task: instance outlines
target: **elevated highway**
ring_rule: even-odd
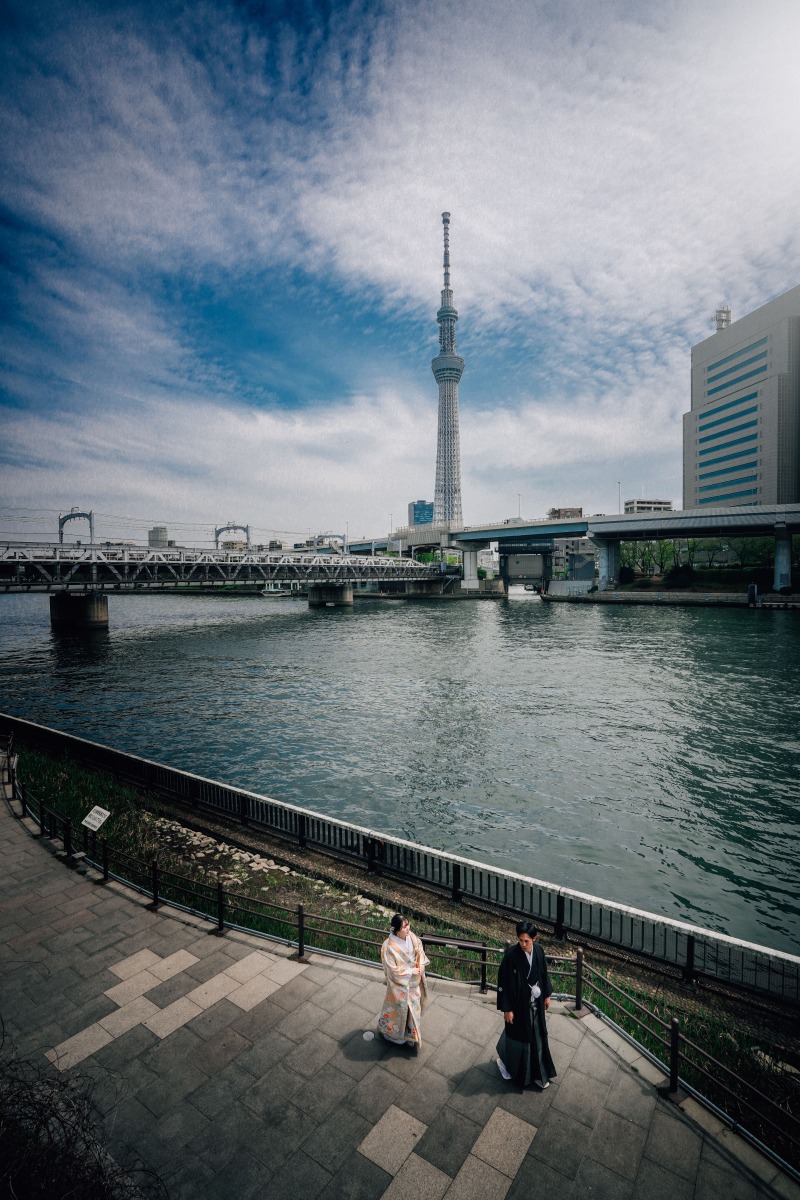
[[[600,565],[600,589],[619,576],[619,546],[622,541],[655,541],[667,539],[702,538],[775,537],[775,589],[791,585],[791,536],[800,533],[800,504],[729,507],[721,506],[645,514],[601,515],[555,520],[546,519],[530,521],[516,518],[497,523],[466,526],[456,530],[450,526],[426,526],[394,529],[390,537],[351,543],[349,548],[356,553],[396,547],[404,553],[439,547],[462,550],[464,557],[464,583],[477,585],[476,555],[478,551],[496,542],[502,554],[504,547],[524,545],[527,552],[536,553],[537,543],[549,546],[554,539],[591,537],[598,546]]]

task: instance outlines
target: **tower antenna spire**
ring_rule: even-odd
[[[464,359],[456,353],[456,324],[458,313],[454,306],[450,281],[449,212],[442,212],[444,244],[444,286],[441,293],[441,305],[437,313],[439,329],[439,354],[432,360],[431,367],[439,388],[439,397],[436,476],[434,499],[434,523],[448,523],[451,528],[461,528],[463,524],[461,496],[459,419],[458,410],[458,385],[464,369]]]

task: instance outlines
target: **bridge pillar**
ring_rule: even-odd
[[[440,578],[430,580],[412,581],[407,581],[405,585],[405,594],[409,597],[421,597],[433,595],[442,595],[444,588],[443,580]]]
[[[791,586],[791,559],[792,537],[784,525],[777,525],[775,529],[774,583],[774,589],[777,593],[781,588]]]
[[[478,554],[477,550],[465,549],[462,551],[463,561],[463,577],[461,583],[462,589],[478,591],[480,586],[477,570]]]
[[[308,591],[308,604],[310,608],[333,606],[338,607],[353,607],[353,585],[349,584],[309,584]]]
[[[597,538],[599,557],[599,570],[598,589],[602,591],[608,589],[612,581],[618,582],[620,562],[620,539],[604,539]]]
[[[108,598],[104,592],[74,593],[63,591],[50,596],[50,614],[51,624],[54,628],[91,629],[108,627]]]

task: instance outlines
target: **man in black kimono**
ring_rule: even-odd
[[[504,1079],[513,1080],[519,1087],[531,1084],[540,1090],[549,1087],[549,1080],[557,1075],[549,1050],[545,1011],[549,1008],[552,991],[543,950],[537,942],[537,931],[531,921],[521,921],[516,926],[518,944],[506,951],[499,969],[497,997],[497,1007],[504,1013],[505,1025],[497,1046],[499,1070]]]

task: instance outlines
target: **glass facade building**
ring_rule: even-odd
[[[692,349],[691,411],[684,415],[683,448],[683,508],[796,503],[800,501],[800,285],[735,322],[729,323]]]

